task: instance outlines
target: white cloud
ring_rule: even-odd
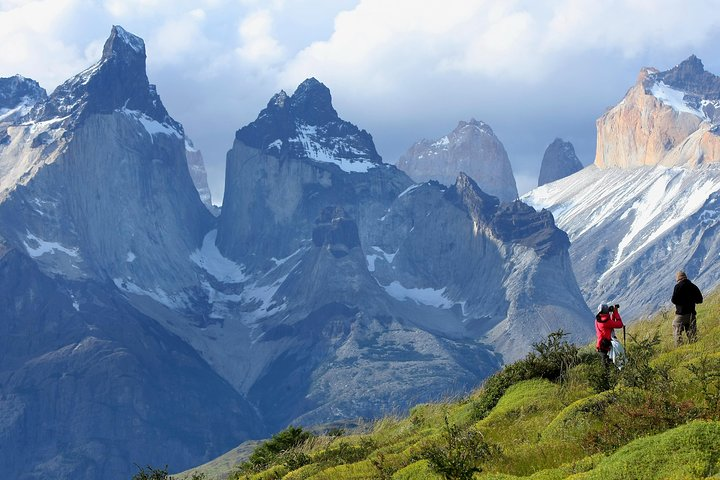
[[[410,80],[421,81],[420,76],[455,74],[535,81],[564,61],[567,55],[589,51],[614,52],[631,57],[647,49],[690,47],[701,43],[720,26],[720,2],[695,0],[680,2],[673,0],[564,0],[553,2],[540,2],[532,0],[426,0],[419,2],[408,0],[362,0],[355,8],[337,15],[334,32],[329,39],[314,43],[297,54],[284,73],[283,85],[295,84],[309,75],[317,75],[337,83],[362,81],[369,86],[390,91],[406,86]]]
[[[77,15],[83,10],[95,13],[93,7],[83,0],[36,0],[21,2],[17,1],[3,2],[0,17],[0,43],[3,47],[0,51],[0,65],[5,76],[17,73],[41,80],[44,87],[50,89],[72,75],[88,66],[85,56],[86,43],[77,39]]]
[[[268,65],[273,63],[280,59],[284,56],[284,49],[272,34],[273,20],[271,13],[267,10],[259,10],[244,18],[240,24],[238,30],[238,34],[242,45],[236,51],[242,59],[248,62],[263,65]]]
[[[147,49],[152,51],[151,62],[155,65],[160,65],[180,63],[187,63],[188,58],[193,58],[200,52],[206,52],[212,49],[212,43],[206,38],[204,31],[207,14],[203,9],[194,9],[175,16],[168,18],[155,28],[147,43]]]

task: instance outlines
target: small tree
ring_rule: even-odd
[[[241,472],[261,471],[277,461],[281,455],[301,445],[311,437],[311,433],[304,430],[300,427],[289,426],[288,428],[276,434],[269,440],[263,443],[256,448],[250,456],[248,460],[240,465]],[[289,462],[294,464],[296,460],[304,461],[298,457],[289,460]]]
[[[450,424],[446,413],[445,418],[445,429],[442,436],[442,442],[424,447],[422,457],[428,460],[431,468],[447,480],[471,480],[474,473],[481,471],[480,464],[490,456],[497,449],[486,442],[481,432],[472,427],[466,428]]]

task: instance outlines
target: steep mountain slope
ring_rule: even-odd
[[[553,182],[559,179],[564,178],[584,168],[576,155],[572,143],[566,142],[559,138],[557,138],[547,147],[542,160],[538,181],[538,186]]]
[[[36,263],[23,252],[0,245],[0,313],[0,445],[0,469],[6,478],[27,479],[57,478],[61,479],[130,478],[134,462],[141,465],[162,460],[189,466],[203,458],[210,458],[262,430],[253,408],[224,381],[186,344],[128,305],[120,295],[107,285],[92,281],[78,282],[50,277],[40,271]]]
[[[262,429],[255,409],[190,347],[129,304],[122,291],[169,301],[168,292],[190,296],[199,291],[198,266],[189,259],[214,220],[200,201],[187,169],[183,128],[169,116],[145,73],[145,52],[142,40],[114,26],[98,63],[61,85],[46,99],[43,92],[32,98],[33,107],[0,123],[6,141],[0,142],[0,240],[3,300],[0,306],[2,395],[0,468],[8,478],[119,478],[130,476],[134,462],[145,463],[170,456],[187,465],[216,454]],[[207,404],[224,404],[218,409],[205,409]],[[208,432],[208,421],[218,428]]]
[[[674,272],[682,268],[702,288],[712,288],[720,283],[717,258],[720,253],[717,231],[720,214],[718,203],[720,188],[720,154],[713,147],[718,140],[715,105],[720,95],[720,79],[702,69],[702,63],[694,56],[665,72],[644,68],[637,84],[618,105],[598,120],[598,151],[595,164],[569,177],[533,190],[524,199],[537,208],[550,208],[560,227],[567,232],[572,243],[570,251],[574,269],[584,295],[590,304],[611,301],[626,304],[625,312],[635,317],[667,304],[674,284]]]
[[[515,180],[508,157],[503,145],[495,135],[489,125],[483,122],[472,119],[468,122],[461,121],[453,131],[439,139],[433,141],[423,140],[412,146],[397,162],[397,166],[404,171],[416,182],[423,182],[434,180],[446,185],[452,185],[460,172],[464,172],[476,181],[482,190],[506,202],[514,201],[518,196]]]

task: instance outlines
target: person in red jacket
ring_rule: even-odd
[[[598,308],[598,312],[596,316],[595,325],[597,338],[596,349],[600,354],[604,365],[609,365],[610,361],[608,354],[611,348],[611,339],[612,333],[615,328],[623,328],[624,326],[619,313],[619,305],[611,306],[610,307],[606,304],[601,304]]]

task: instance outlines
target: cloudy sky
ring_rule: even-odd
[[[392,163],[416,140],[437,138],[452,130],[459,120],[474,118],[488,122],[507,149],[521,193],[535,185],[544,149],[557,136],[573,142],[584,165],[594,159],[596,118],[621,99],[644,65],[667,70],[693,53],[702,59],[707,70],[720,75],[720,0],[311,0],[0,0],[0,77],[18,73],[38,80],[48,91],[97,60],[112,24],[118,24],[146,40],[149,74],[171,115],[182,123],[198,148],[203,150],[215,203],[222,201],[225,156],[236,130],[254,119],[273,94],[283,88],[290,94],[302,80],[313,75],[329,87],[340,116],[371,132],[384,161]]]

